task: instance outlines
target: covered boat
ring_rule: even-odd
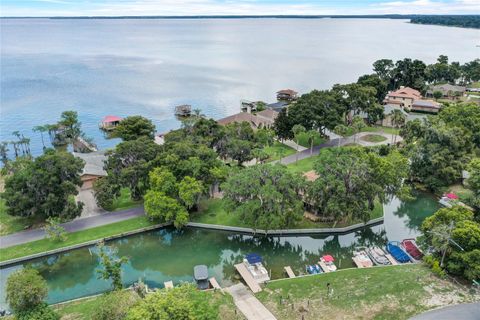
[[[400,244],[398,241],[391,241],[387,243],[386,250],[392,255],[394,259],[401,263],[405,263],[410,262],[410,257],[401,249]]]
[[[386,258],[386,254],[381,248],[377,247],[370,247],[366,249],[366,252],[372,261],[377,265],[389,265],[391,264],[387,257]]]
[[[423,258],[423,254],[418,247],[414,239],[404,239],[401,244],[407,253],[413,260],[412,262],[416,262],[421,260]]]
[[[198,289],[203,290],[208,289],[209,287],[208,274],[208,269],[206,265],[198,265],[194,267],[194,278],[197,284]]]
[[[332,272],[337,270],[337,268],[334,263],[334,259],[333,256],[329,255],[325,255],[321,257],[319,262],[318,263],[320,266],[324,271],[325,272]]]
[[[307,273],[312,274],[316,274],[323,273],[323,271],[319,265],[318,264],[315,264],[311,265],[307,265],[306,268]]]
[[[261,256],[255,253],[251,253],[246,255],[244,260],[243,261],[248,270],[253,277],[258,283],[262,283],[270,280],[270,278],[268,272],[264,266],[262,265],[263,260]]]
[[[366,268],[374,266],[372,261],[367,254],[365,250],[358,250],[353,252],[353,256],[352,259],[359,269],[360,268]]]

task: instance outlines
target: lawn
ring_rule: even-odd
[[[270,282],[266,285],[266,289],[256,295],[264,304],[279,320],[286,319],[302,319],[302,315],[307,319],[407,319],[414,315],[430,309],[448,304],[472,301],[474,298],[465,291],[449,282],[437,278],[427,268],[420,264],[399,266],[380,267],[361,269],[347,269],[331,273]],[[333,291],[331,295],[327,295],[327,282]]]
[[[209,199],[201,201],[198,212],[191,214],[191,221],[201,223],[221,225],[241,227],[251,227],[249,224],[242,220],[240,216],[226,211],[223,207],[222,199]],[[343,227],[362,222],[358,220],[353,221],[349,220],[340,222],[334,225],[334,222],[316,222],[303,218],[294,225],[289,228],[294,229],[309,229],[320,228]],[[378,218],[383,215],[383,207],[380,203],[376,203],[370,219]]]
[[[387,140],[387,138],[381,135],[373,134],[367,134],[369,135],[362,136],[360,139],[364,141],[375,143],[383,142],[383,141]]]
[[[67,234],[68,237],[66,241],[62,242],[58,242],[48,239],[44,239],[6,248],[0,249],[0,261],[4,261],[25,256],[60,248],[111,236],[153,225],[154,224],[146,219],[146,217],[142,216],[119,222],[106,225],[85,230]]]
[[[310,148],[310,144],[308,140],[308,137],[306,133],[303,133],[299,135],[299,142],[298,144],[304,147],[309,148]],[[321,137],[317,137],[314,141],[313,145],[315,146],[323,143],[326,141],[325,138]],[[296,143],[296,139],[291,139],[294,140]]]
[[[295,153],[297,151],[292,148],[288,146],[277,141],[276,140],[273,144],[273,145],[263,148],[263,150],[270,156],[267,160],[267,162],[273,161],[290,155]]]
[[[317,158],[317,156],[313,156],[304,159],[297,162],[292,163],[288,165],[287,164],[287,168],[290,172],[297,173],[302,173],[307,172],[313,170],[313,166],[315,161]]]
[[[89,320],[91,319],[100,305],[100,301],[97,297],[88,298],[55,306],[55,308],[62,317],[62,319]],[[210,291],[204,293],[211,295],[210,303],[214,304],[219,306],[219,319],[233,320],[236,319],[243,319],[239,311],[235,312],[236,308],[230,295],[223,295],[219,292]]]
[[[135,207],[136,207],[142,204],[142,201],[136,201],[131,199],[131,193],[129,189],[127,188],[122,188],[120,192],[120,196],[113,201],[113,203],[112,207],[108,208],[107,207],[107,211],[118,211],[128,209]]]
[[[41,222],[31,218],[17,217],[8,215],[6,211],[7,208],[4,199],[0,199],[0,236],[1,236],[17,232],[22,231],[29,227],[36,226],[34,227],[39,227],[43,224]]]

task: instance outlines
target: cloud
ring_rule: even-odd
[[[2,1],[0,7],[2,16],[106,16],[145,15],[283,15],[288,14],[295,15],[372,14],[455,14],[480,12],[480,0],[419,0],[391,1],[387,2],[380,0],[333,1],[329,0],[320,1],[308,0],[272,0],[268,1],[254,0],[127,0],[120,1],[106,0],[99,1],[87,0],[35,0],[29,2],[37,4],[31,6],[25,5],[26,1],[22,5],[18,5],[13,1]]]

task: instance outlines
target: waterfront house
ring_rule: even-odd
[[[397,105],[406,111],[410,111],[413,103],[416,100],[420,100],[422,97],[419,91],[411,88],[402,86],[398,90],[388,93],[384,101],[384,104]]]
[[[81,189],[84,190],[93,188],[93,184],[98,178],[106,176],[107,174],[104,168],[104,163],[107,158],[104,151],[95,151],[97,152],[85,153],[73,153],[74,156],[83,159],[85,163],[81,176],[80,176],[82,183]]]
[[[241,112],[221,119],[217,120],[217,123],[224,126],[233,123],[237,122],[238,123],[245,122],[249,123],[254,130],[262,128],[272,128],[275,119],[278,115],[278,112],[270,109],[266,109],[256,114],[254,114],[247,112]]]
[[[442,106],[438,103],[432,100],[414,100],[411,107],[410,111],[421,112],[431,113],[435,114],[438,113],[441,107]]]
[[[277,100],[280,101],[292,101],[298,98],[297,97],[298,92],[295,91],[291,89],[283,89],[277,92]]]
[[[427,97],[433,97],[434,92],[441,92],[443,97],[448,98],[452,98],[459,97],[463,96],[466,90],[466,88],[467,87],[448,84],[441,84],[443,85],[438,85],[432,86],[428,89],[426,93]]]
[[[114,129],[122,120],[122,118],[117,116],[111,115],[107,115],[109,116],[104,117],[102,121],[99,125],[99,127],[103,130],[110,131]]]

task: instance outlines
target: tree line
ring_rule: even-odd
[[[411,23],[449,26],[469,28],[473,28],[480,29],[480,17],[477,13],[477,15],[424,15],[412,17],[410,21]]]

